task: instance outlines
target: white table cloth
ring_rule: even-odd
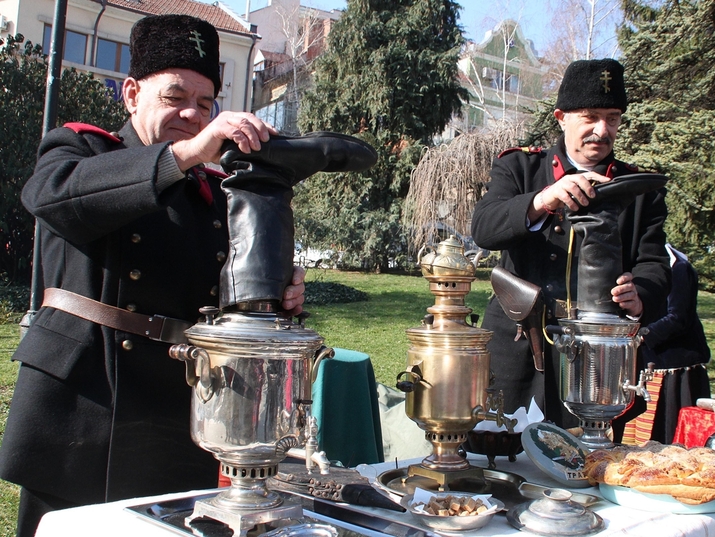
[[[121,536],[142,537],[165,537],[178,534],[175,530],[149,522],[135,513],[124,509],[128,506],[151,503],[204,493],[208,491],[195,491],[156,497],[134,499],[82,507],[49,513],[41,520],[36,537],[117,537]],[[602,537],[622,536],[641,537],[715,537],[715,514],[698,514],[678,515],[669,513],[644,511],[623,507],[604,500],[590,507],[604,519],[607,528],[595,535]],[[523,452],[513,464],[502,458],[497,458],[497,469],[518,474],[531,482],[552,487],[562,487],[534,466]],[[477,531],[464,533],[465,537],[493,537],[524,534],[510,526],[503,515],[497,515],[488,526]],[[398,463],[391,462],[358,467],[365,476],[374,477],[387,470],[412,464],[420,460],[411,460]],[[391,518],[414,524],[414,520],[408,512],[404,514],[389,512]],[[472,463],[487,468],[486,457],[470,455]],[[358,508],[367,513],[384,515],[388,511],[372,508]],[[600,496],[597,488],[584,488],[577,491]],[[375,532],[364,531],[374,536]]]

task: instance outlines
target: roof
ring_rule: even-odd
[[[192,0],[107,0],[107,4],[117,8],[131,11],[147,15],[180,14],[189,15],[203,19],[215,26],[218,30],[230,33],[246,35],[256,35],[248,30],[248,23],[219,2],[205,3]]]

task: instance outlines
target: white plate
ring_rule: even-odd
[[[669,495],[663,494],[655,494],[643,493],[626,487],[603,484],[599,484],[599,489],[604,498],[612,502],[622,506],[645,511],[656,512],[665,512],[677,514],[694,514],[715,513],[715,501],[705,503],[697,505],[690,505],[682,503]]]
[[[581,488],[591,486],[584,474],[585,459],[590,450],[577,438],[563,429],[552,424],[546,423],[532,423],[526,427],[522,433],[522,444],[527,455],[538,468],[560,483],[569,488]]]

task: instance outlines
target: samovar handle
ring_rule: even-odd
[[[334,357],[335,353],[334,349],[331,347],[322,346],[318,351],[314,360],[312,364],[311,383],[312,384],[316,381],[320,363],[323,359],[327,358],[329,359]]]
[[[480,260],[484,254],[484,250],[480,249],[470,250],[464,252],[464,256],[473,264],[476,269]]]
[[[417,254],[417,264],[419,265],[421,264],[421,260],[424,254],[429,251],[434,251],[432,247],[426,244],[419,249],[419,250]]]
[[[399,373],[396,379],[396,388],[405,393],[410,393],[414,391],[415,384],[419,384],[423,379],[419,367],[416,365],[411,365],[406,370]],[[403,375],[407,375],[411,376],[413,380],[400,380]]]
[[[578,356],[580,349],[577,340],[573,336],[574,332],[573,328],[567,326],[553,325],[548,325],[543,328],[547,333],[553,336],[553,346],[560,352],[566,354],[569,362],[573,362]]]
[[[204,349],[196,346],[185,344],[177,344],[169,348],[169,356],[174,359],[180,360],[185,362],[186,370],[186,380],[187,384],[195,389],[197,395],[203,403],[208,402],[213,396],[223,385],[223,373],[220,367],[216,367],[212,368],[208,352]]]

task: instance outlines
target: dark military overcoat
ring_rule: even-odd
[[[567,159],[563,135],[554,147],[548,150],[526,148],[506,152],[494,161],[487,193],[477,204],[473,215],[472,234],[478,246],[490,250],[502,250],[500,265],[517,276],[542,287],[547,307],[547,324],[556,324],[555,300],[566,300],[566,279],[570,229],[569,221],[561,214],[550,215],[540,229],[533,231],[527,228],[527,212],[536,194],[565,175],[579,171]],[[482,326],[494,332],[488,347],[491,353],[491,368],[495,375],[494,387],[504,391],[506,410],[510,412],[521,406],[527,407],[533,396],[548,418],[561,426],[574,426],[578,421],[566,411],[560,400],[558,379],[559,354],[546,343],[544,374],[535,370],[528,343],[523,337],[515,341],[517,331],[515,323],[506,316],[494,296],[486,309]],[[623,272],[631,272],[645,309],[641,321],[646,324],[660,317],[664,312],[670,285],[670,271],[663,224],[667,215],[665,191],[660,190],[639,196],[620,214],[618,226],[622,242]],[[616,159],[612,153],[593,170],[610,178],[633,173],[636,168]],[[579,240],[574,245],[573,269],[571,275],[571,296],[576,297]]]
[[[169,344],[107,328],[54,309],[41,308],[12,358],[22,363],[0,452],[0,478],[81,504],[217,486],[218,462],[194,444],[190,437],[190,387],[186,384],[184,364],[168,357]],[[156,185],[159,158],[167,143],[144,146],[129,123],[120,131],[121,141],[97,132],[77,132],[65,127],[50,131],[41,143],[37,166],[22,195],[24,205],[40,221],[40,292],[54,286],[115,306],[147,315],[157,314],[195,322],[203,305],[218,305],[219,274],[227,251],[226,200],[217,178],[208,178],[213,197],[211,204],[198,193],[200,181],[194,174],[159,192]]]

